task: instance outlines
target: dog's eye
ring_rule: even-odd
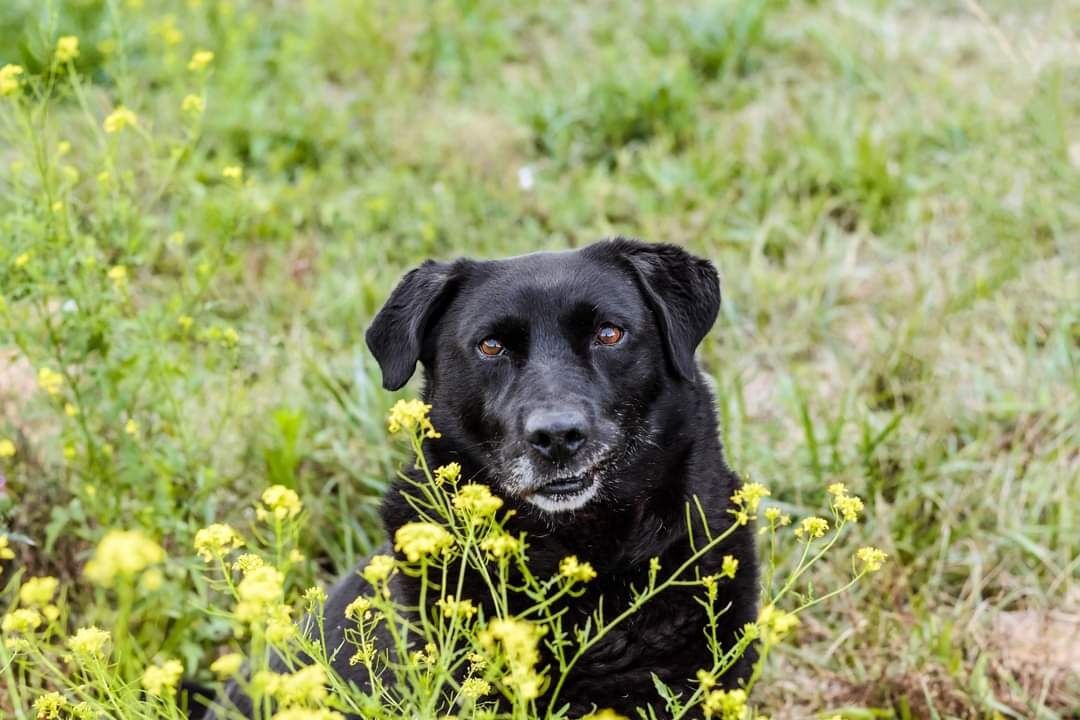
[[[505,350],[505,346],[498,340],[490,337],[483,340],[479,343],[478,348],[482,354],[488,357],[495,357],[501,355]]]
[[[625,332],[620,328],[609,323],[605,323],[598,328],[596,335],[597,342],[603,345],[616,345],[622,338]]]

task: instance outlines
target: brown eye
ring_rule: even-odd
[[[488,357],[495,357],[501,355],[505,350],[503,344],[495,338],[487,338],[479,343],[478,347],[481,353]]]
[[[625,332],[620,328],[610,324],[603,324],[598,329],[596,335],[597,342],[601,344],[610,346],[618,343],[622,338]]]

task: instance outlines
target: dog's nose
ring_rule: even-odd
[[[588,435],[586,418],[582,412],[575,410],[543,410],[532,412],[528,417],[525,424],[526,437],[531,446],[542,456],[555,462],[563,462],[569,459],[585,444]]]

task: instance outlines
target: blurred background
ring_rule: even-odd
[[[297,489],[309,512],[304,583],[343,572],[381,540],[375,508],[404,455],[387,438],[383,417],[390,404],[361,335],[400,274],[426,258],[487,257],[579,246],[614,233],[681,244],[717,263],[725,305],[699,357],[715,380],[729,461],[798,517],[822,507],[827,483],[844,482],[867,501],[868,514],[849,542],[885,548],[892,560],[869,584],[819,607],[772,663],[754,698],[775,717],[1018,718],[1080,718],[1080,290],[1080,4],[1074,0],[757,0],[503,3],[486,0],[5,0],[0,7],[0,62],[24,69],[0,100],[0,441],[0,523],[15,557],[4,561],[5,583],[20,572],[59,575],[74,618],[108,627],[116,612],[79,574],[90,548],[109,528],[143,528],[170,550],[163,584],[137,600],[130,626],[147,655],[168,651],[196,677],[230,630],[201,613],[206,595],[189,563],[194,530],[216,520],[250,524],[250,502],[271,482]],[[814,576],[816,589],[841,585],[851,569],[842,555]],[[61,37],[77,37],[75,52],[57,53]]]

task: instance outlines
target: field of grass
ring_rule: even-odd
[[[771,659],[753,700],[774,718],[1080,718],[1080,7],[1076,0],[732,0],[500,3],[487,0],[6,0],[0,4],[0,64],[24,68],[0,77],[0,526],[15,556],[3,561],[6,609],[22,574],[58,576],[69,625],[126,626],[133,665],[164,655],[181,658],[187,675],[203,680],[230,627],[205,615],[208,592],[189,559],[195,531],[213,521],[250,525],[251,503],[272,483],[296,489],[307,509],[297,587],[330,580],[379,544],[378,498],[406,456],[387,437],[384,417],[397,396],[384,392],[361,336],[401,273],[427,257],[494,256],[579,246],[615,233],[677,243],[712,259],[720,270],[725,304],[698,357],[715,380],[724,441],[732,467],[772,489],[772,501],[798,518],[821,506],[828,483],[844,482],[867,503],[851,541],[884,548],[891,562],[854,592],[816,607]],[[81,569],[97,542],[112,528],[141,528],[164,546],[170,557],[153,588],[120,602],[85,580]],[[0,717],[28,717],[34,692],[0,674]],[[817,568],[814,582],[832,588],[851,571],[843,558]]]

